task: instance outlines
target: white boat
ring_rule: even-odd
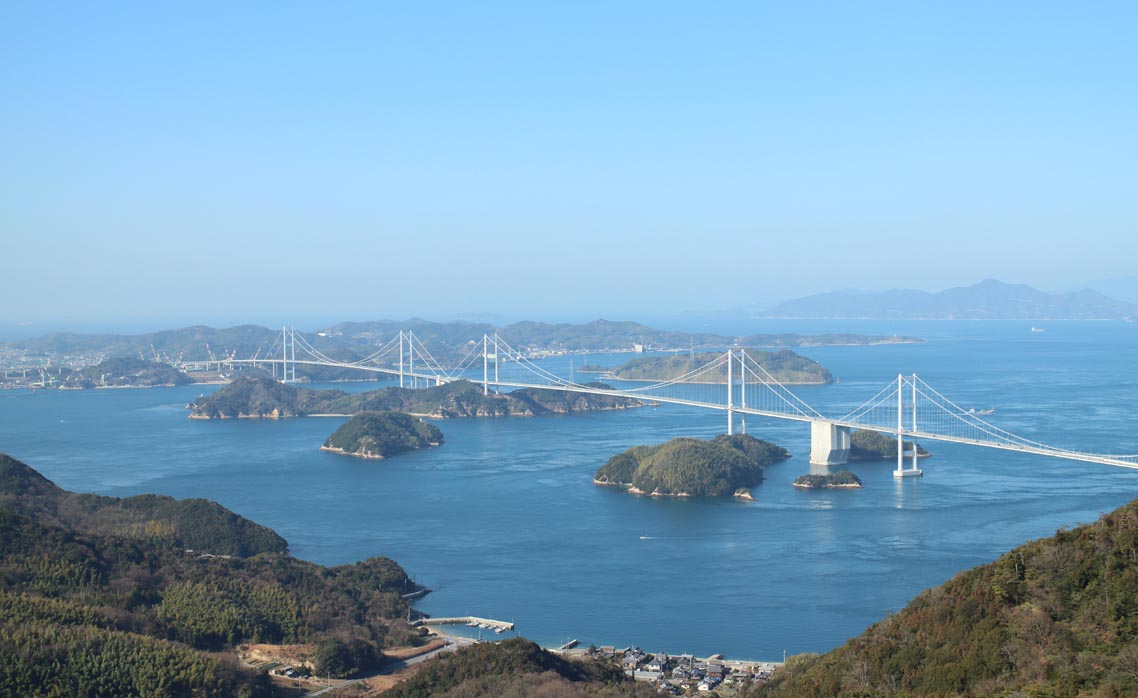
[[[1046,329],[1033,326],[1031,328],[1031,332],[1034,333],[1045,333]]]

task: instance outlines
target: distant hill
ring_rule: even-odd
[[[682,353],[668,356],[651,355],[635,358],[611,370],[612,377],[623,380],[667,381],[682,377],[721,358],[721,353],[702,353],[694,354]],[[831,372],[813,360],[784,349],[776,352],[762,351],[749,351],[748,356],[778,381],[785,384],[827,384],[833,381]],[[698,376],[698,382],[727,384],[728,370],[724,364],[717,369],[708,369],[705,375]]]
[[[1138,696],[1138,499],[1089,524],[1017,547],[993,562],[962,573],[941,586],[923,592],[898,613],[884,619],[829,654],[795,657],[773,676],[771,683],[747,696],[784,696],[796,698],[825,698],[845,696]]]
[[[1127,277],[1118,277],[1090,282],[1085,284],[1086,287],[1110,297],[1131,303],[1138,303],[1138,276],[1129,276]]]
[[[839,319],[863,318],[868,319],[1119,319],[1138,316],[1138,305],[1114,300],[1090,289],[1062,294],[1048,294],[1022,284],[1008,284],[997,280],[989,279],[972,286],[952,288],[936,293],[908,289],[892,290],[878,293],[839,291],[809,296],[782,303],[760,314],[764,317]]]
[[[911,337],[840,334],[803,335],[790,333],[733,336],[710,333],[695,333],[656,329],[635,322],[599,320],[581,324],[554,324],[525,321],[500,327],[462,322],[436,322],[415,318],[401,321],[343,322],[318,331],[300,333],[304,341],[329,358],[348,363],[362,359],[393,340],[401,330],[412,332],[417,343],[425,347],[444,366],[453,365],[479,350],[483,334],[496,332],[516,349],[530,353],[588,351],[631,351],[636,344],[651,349],[723,348],[728,346],[773,347],[856,345],[922,341]],[[0,352],[7,351],[34,365],[48,359],[52,365],[73,365],[75,357],[86,357],[82,365],[107,358],[128,357],[159,361],[202,361],[233,357],[243,359],[268,356],[280,344],[280,331],[250,324],[220,329],[196,326],[135,335],[57,333],[0,345]],[[298,365],[296,375],[318,381],[362,378],[360,372],[351,369]],[[388,358],[390,366],[397,366],[398,352],[394,350]]]

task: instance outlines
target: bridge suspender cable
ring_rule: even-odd
[[[490,385],[564,390],[662,401],[728,411],[728,434],[733,432],[734,413],[748,414],[826,423],[843,428],[862,428],[898,435],[898,470],[908,473],[916,470],[916,447],[914,442],[912,470],[904,470],[904,437],[949,441],[1138,469],[1138,454],[1109,455],[1058,448],[1011,433],[984,420],[973,410],[964,410],[914,374],[907,377],[901,374],[868,400],[836,420],[825,417],[777,380],[744,349],[729,348],[723,355],[676,378],[631,388],[601,388],[578,383],[539,366],[496,334],[483,334],[480,350],[475,342],[452,370],[444,370],[425,345],[411,331],[401,332],[373,354],[353,362],[336,361],[319,351],[297,330],[284,325],[266,354],[257,353],[250,359],[236,359],[230,354],[216,360],[217,365],[271,365],[275,377],[280,364],[280,381],[295,382],[297,364],[345,367],[398,375],[402,387],[406,377],[428,379],[439,383],[456,378],[471,368],[480,352],[483,360],[483,392],[488,396]],[[398,366],[378,365],[398,345]],[[911,400],[910,425],[905,429],[905,388]],[[728,380],[726,394],[711,389],[722,382],[724,371]],[[424,368],[435,375],[415,372],[415,355]],[[739,399],[735,401],[737,360]],[[489,363],[492,352],[495,366],[491,376]]]

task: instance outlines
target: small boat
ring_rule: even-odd
[[[973,407],[968,410],[968,414],[976,416],[988,416],[992,415],[996,413],[996,408],[990,408],[977,410],[977,409]]]
[[[1043,328],[1032,326],[1031,328],[1031,332],[1034,333],[1044,333],[1046,330]]]

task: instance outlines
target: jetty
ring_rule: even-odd
[[[422,618],[416,623],[427,626],[442,625],[466,625],[472,627],[479,627],[496,631],[494,632],[512,631],[515,627],[515,623],[503,621],[470,616],[463,617]]]

